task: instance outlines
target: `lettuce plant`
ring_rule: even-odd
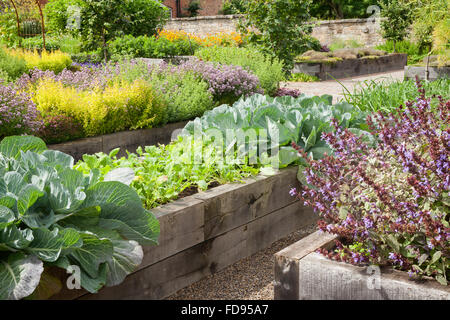
[[[45,298],[56,292],[51,289],[62,287],[51,271],[57,268],[79,270],[81,287],[92,293],[96,292],[105,285],[110,286],[118,284],[141,263],[143,256],[141,245],[156,244],[159,232],[159,223],[153,215],[144,209],[137,193],[124,183],[115,180],[118,175],[121,181],[129,183],[133,176],[123,172],[112,172],[100,182],[100,171],[92,170],[86,175],[73,169],[73,158],[59,151],[47,150],[43,141],[38,138],[30,136],[11,136],[2,140],[0,146],[0,299],[21,299],[26,297]]]
[[[425,92],[419,83],[419,97],[413,101],[407,102],[401,112],[385,116],[380,112],[373,118],[368,118],[368,124],[372,130],[371,138],[379,143],[375,149],[367,144],[368,139],[358,138],[348,129],[342,129],[335,120],[336,132],[321,135],[333,149],[334,155],[313,162],[302,149],[297,148],[309,166],[300,169],[299,177],[303,184],[302,190],[291,190],[291,194],[303,199],[306,205],[312,206],[321,216],[319,229],[341,236],[342,241],[337,243],[337,251],[320,250],[330,258],[354,264],[390,265],[401,270],[408,271],[411,277],[431,276],[444,286],[449,282],[450,232],[449,224],[450,204],[450,168],[449,164],[450,148],[449,110],[450,102],[442,99],[436,109],[431,107],[431,99],[425,97]]]

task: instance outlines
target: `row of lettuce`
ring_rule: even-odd
[[[68,57],[60,52],[42,54],[9,50],[0,51],[0,78],[6,73],[0,88],[2,92],[2,107],[0,111],[1,130],[0,137],[26,133],[40,136],[48,143],[55,143],[80,138],[133,129],[149,128],[179,121],[190,120],[223,103],[231,104],[242,96],[249,96],[256,93],[272,95],[276,94],[279,83],[283,78],[282,63],[269,59],[254,49],[213,47],[199,51],[198,56],[177,65],[141,60],[124,60],[120,62],[96,66],[77,66],[69,68],[70,60],[59,65],[62,57]],[[24,67],[18,70],[16,61],[24,60]]]

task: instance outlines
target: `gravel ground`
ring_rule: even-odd
[[[274,295],[273,288],[273,282],[274,278],[273,269],[273,255],[284,248],[298,241],[316,230],[316,224],[303,228],[274,243],[268,248],[238,262],[185,288],[180,290],[173,295],[167,298],[167,300],[272,300]]]

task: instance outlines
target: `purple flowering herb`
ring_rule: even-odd
[[[441,100],[437,107],[432,107],[430,101],[426,96],[421,83],[417,82],[419,96],[413,101],[406,102],[397,113],[391,114],[380,113],[367,118],[367,124],[370,129],[373,140],[377,142],[376,147],[368,144],[367,139],[354,135],[350,130],[341,128],[333,121],[334,132],[324,133],[322,137],[333,150],[334,154],[314,162],[299,146],[293,144],[307,164],[307,169],[303,171],[306,179],[313,189],[305,185],[297,193],[297,197],[321,215],[318,224],[320,230],[339,235],[345,244],[360,243],[369,253],[367,263],[382,265],[390,265],[418,276],[431,276],[444,285],[450,277],[448,265],[450,255],[449,202],[448,194],[450,189],[450,137],[449,118],[450,102]],[[338,253],[321,250],[323,254],[332,259],[353,263],[358,261],[356,254],[361,253],[345,246]]]

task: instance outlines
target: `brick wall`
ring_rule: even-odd
[[[327,45],[331,44],[334,40],[355,40],[367,46],[374,46],[384,41],[379,33],[380,28],[379,23],[366,19],[346,19],[342,20],[321,21],[314,29],[312,35],[320,40],[322,44]],[[195,34],[200,36],[220,32],[229,32],[236,31],[236,26],[239,16],[235,15],[223,16],[203,16],[188,18],[179,18],[170,20],[165,27],[166,30],[183,30],[189,33]]]
[[[199,0],[201,9],[199,12],[199,16],[212,16],[217,15],[222,8],[222,4],[223,0]],[[163,3],[168,7],[172,8],[173,17],[186,16],[190,15],[186,9],[189,5],[192,0],[180,0],[181,12],[178,12],[176,2],[176,0],[164,0]]]

